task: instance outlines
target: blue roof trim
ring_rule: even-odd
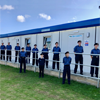
[[[82,21],[71,23],[64,24],[58,25],[47,27],[34,29],[23,31],[11,33],[5,34],[0,35],[0,38],[10,37],[15,36],[27,35],[32,34],[38,34],[47,32],[51,32],[65,30],[73,29],[80,28],[91,27],[96,26],[100,26],[100,18],[95,18],[97,19],[93,19]]]

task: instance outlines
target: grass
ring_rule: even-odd
[[[65,84],[66,85],[62,85],[62,79],[59,79],[56,77],[46,75],[44,76],[46,77],[42,78],[37,77],[40,75],[37,73],[35,73],[31,71],[27,71],[26,73],[19,73],[19,69],[10,67],[11,66],[0,65],[0,99],[3,100],[100,100],[100,88],[98,89],[94,86],[84,84],[73,81],[71,81],[71,85]],[[67,84],[67,79],[66,82]]]

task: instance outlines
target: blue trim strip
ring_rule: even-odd
[[[34,34],[38,34],[47,32],[51,32],[65,30],[73,29],[80,28],[91,27],[96,26],[100,26],[100,18],[95,18],[97,19],[93,19],[82,21],[71,23],[64,24],[58,25],[47,27],[34,29],[23,31],[11,33],[5,34],[0,35],[0,38],[10,37],[17,36],[25,35]]]

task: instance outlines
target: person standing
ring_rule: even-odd
[[[18,73],[22,73],[22,64],[24,64],[24,73],[26,73],[26,60],[27,54],[24,50],[24,47],[22,47],[22,51],[19,53],[20,63],[20,72]]]
[[[63,59],[64,66],[63,73],[63,79],[62,84],[65,84],[66,74],[67,74],[68,85],[69,83],[70,85],[70,67],[71,61],[71,57],[69,57],[69,53],[68,50],[65,54],[65,57]]]
[[[36,63],[36,66],[38,66],[38,49],[36,44],[35,43],[33,50],[32,48],[33,57],[33,61],[32,65],[34,65]],[[36,58],[36,59],[35,60],[35,58]],[[36,61],[37,62],[35,62],[35,61]]]
[[[57,43],[56,41],[55,46],[53,49],[53,54],[54,52],[53,59],[54,60],[59,61],[59,52],[61,52],[61,50],[59,46],[58,45],[58,41]],[[52,68],[55,69],[55,61],[53,61],[53,65]],[[57,62],[57,68],[59,71],[59,62]]]
[[[3,42],[0,48],[1,50],[1,60],[5,60],[5,46]]]
[[[45,60],[48,60],[49,56],[48,58],[48,51],[49,51],[45,43],[44,45],[44,49],[43,47],[42,52],[44,56]],[[48,61],[46,61],[46,68],[48,68]]]
[[[11,54],[12,46],[11,46],[9,41],[7,47],[6,45],[7,53],[7,62],[9,57],[10,62],[11,60]]]
[[[28,42],[26,49],[27,56],[28,58],[27,59],[27,63],[30,63],[30,60],[31,48]]]
[[[42,76],[43,79],[44,75],[44,72],[45,60],[43,53],[39,54],[41,55],[41,58],[39,58],[39,78]],[[41,75],[41,74],[42,74],[42,75]]]
[[[17,46],[15,46],[15,62],[17,62],[17,56],[19,56],[19,52],[20,52],[20,46],[19,46],[19,43],[17,43]],[[18,62],[19,62],[19,59],[18,59]],[[19,57],[18,58],[19,58]]]
[[[95,67],[91,67],[91,71],[90,72],[92,78],[94,74],[94,68],[95,70],[95,76],[98,77],[98,70],[99,62],[99,58],[100,50],[98,48],[99,44],[97,43],[94,44],[94,49],[91,50],[91,54],[99,54],[97,55],[91,55],[91,60],[92,58],[91,65],[96,66],[98,67],[93,68]]]
[[[78,72],[77,71],[79,61],[81,63],[79,64],[83,64],[83,58],[82,54],[75,54],[75,61],[76,65],[75,63],[74,73]],[[82,46],[81,45],[81,41],[80,39],[77,43],[79,44],[76,46],[75,45],[74,52],[75,53],[83,53],[84,51]],[[83,75],[83,66],[84,65],[80,65],[80,74]]]

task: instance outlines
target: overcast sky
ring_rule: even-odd
[[[0,34],[4,34],[9,33],[26,30],[32,29],[45,27],[55,25],[66,23],[75,22],[83,20],[91,19],[96,18],[100,18],[100,11],[99,7],[100,3],[100,0],[0,0]]]

